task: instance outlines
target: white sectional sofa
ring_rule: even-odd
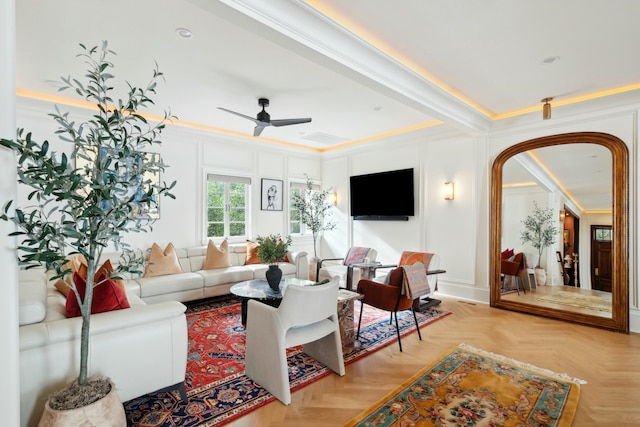
[[[127,297],[131,308],[96,314],[91,316],[89,367],[89,374],[107,376],[115,382],[120,400],[126,401],[144,394],[173,386],[184,393],[187,352],[187,330],[184,304],[176,301],[169,301],[148,305],[128,290]],[[20,271],[19,296],[20,390],[21,426],[36,426],[40,418],[48,395],[62,388],[78,376],[79,369],[81,317],[67,318],[65,312],[66,298],[47,279],[43,269]]]
[[[173,300],[185,302],[210,297],[229,294],[229,288],[238,282],[255,279],[264,279],[268,264],[245,264],[247,257],[247,244],[229,244],[229,252],[231,267],[219,268],[208,270],[202,270],[206,255],[207,246],[199,246],[184,248],[176,248],[180,264],[184,273],[173,274],[144,278],[135,278],[127,281],[127,287],[144,301],[150,303]],[[306,251],[289,251],[287,255],[288,262],[282,262],[278,264],[283,272],[283,278],[288,277],[308,279],[309,267]],[[118,262],[116,257],[112,257],[112,263]]]
[[[119,397],[123,402],[160,389],[176,387],[183,393],[187,353],[187,329],[184,302],[209,297],[228,294],[231,286],[240,281],[263,278],[268,266],[264,264],[244,264],[247,256],[246,244],[233,244],[228,246],[232,267],[202,270],[208,246],[199,246],[176,250],[183,273],[144,278],[135,276],[124,281],[130,308],[91,315],[91,332],[89,370],[90,375],[103,375],[112,379],[116,385]],[[79,358],[81,318],[67,318],[65,308],[66,297],[55,288],[43,269],[20,270],[19,281],[21,425],[30,427],[38,424],[47,396],[78,377]],[[285,277],[308,278],[307,252],[288,252],[288,262],[278,263]],[[114,253],[103,255],[115,264],[120,258]]]

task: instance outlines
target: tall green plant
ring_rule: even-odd
[[[69,276],[72,270],[63,262],[67,254],[78,253],[84,255],[87,261],[86,290],[82,296],[73,284],[72,290],[79,303],[82,315],[80,354],[79,385],[87,385],[90,319],[94,285],[94,275],[103,250],[111,243],[122,252],[122,259],[113,276],[123,271],[135,271],[144,260],[122,239],[125,233],[151,230],[153,220],[141,217],[139,212],[148,212],[156,208],[159,196],[175,197],[169,192],[175,184],[153,182],[147,177],[158,174],[166,168],[158,156],[145,157],[145,150],[161,143],[159,137],[169,116],[167,112],[159,123],[151,125],[137,111],[154,103],[150,96],[156,92],[157,81],[163,77],[156,66],[148,86],[140,88],[128,84],[128,96],[114,102],[111,96],[113,90],[111,69],[114,65],[107,59],[112,53],[104,41],[100,47],[88,48],[81,44],[82,53],[77,56],[83,58],[88,67],[85,82],[69,77],[61,79],[65,86],[61,90],[71,89],[84,99],[96,105],[98,111],[86,122],[76,122],[56,107],[56,113],[50,115],[58,125],[56,133],[61,140],[69,144],[70,156],[52,151],[48,141],[36,143],[30,134],[19,128],[16,141],[1,139],[0,144],[16,152],[18,182],[31,188],[28,194],[29,205],[12,211],[12,200],[5,204],[1,219],[15,223],[17,230],[10,235],[19,237],[18,250],[20,264],[28,268],[43,265],[48,269],[55,269],[57,278]],[[71,159],[77,160],[75,167]]]
[[[525,228],[521,233],[520,237],[521,243],[529,243],[538,250],[539,255],[537,268],[539,268],[542,257],[542,253],[544,248],[555,243],[559,230],[556,226],[552,224],[553,212],[552,208],[546,209],[540,208],[534,200],[534,205],[533,212],[523,220],[521,221]]]
[[[329,200],[330,192],[327,190],[314,190],[311,178],[306,174],[306,187],[302,193],[294,193],[292,203],[295,209],[299,210],[301,222],[312,232],[314,251],[314,257],[317,257],[317,239],[321,231],[330,230],[335,229],[336,225],[331,216],[333,207]]]

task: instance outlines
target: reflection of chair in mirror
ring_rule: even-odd
[[[295,346],[302,345],[305,353],[328,367],[341,376],[345,374],[339,323],[337,313],[338,279],[334,278],[329,283],[312,286],[288,286],[279,307],[275,308],[254,300],[248,300],[246,338],[245,374],[266,389],[284,404],[289,404],[291,400],[286,349]]]
[[[340,286],[352,291],[353,284],[357,284],[360,279],[360,269],[353,267],[353,264],[362,263],[367,259],[371,262],[376,261],[377,253],[376,249],[365,247],[359,247],[355,246],[350,248],[347,254],[344,258],[332,258],[318,259],[317,268],[316,280],[320,281],[324,279],[331,278],[339,275],[340,281]],[[341,263],[331,262],[332,261],[342,261]]]
[[[524,254],[521,252],[515,255],[512,260],[501,260],[501,274],[504,275],[504,280],[506,281],[507,276],[511,277],[514,282],[518,294],[519,296],[519,282],[522,286],[522,290],[526,295],[526,292],[522,275],[525,271]]]

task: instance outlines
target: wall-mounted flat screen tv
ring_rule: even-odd
[[[351,215],[356,220],[408,220],[408,216],[414,216],[414,187],[413,168],[354,176],[350,176],[350,203]]]

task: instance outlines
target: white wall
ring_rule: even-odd
[[[15,239],[7,236],[16,229],[11,224],[0,220],[0,267],[3,283],[3,297],[0,302],[0,340],[3,346],[3,362],[0,366],[0,377],[3,383],[0,392],[0,412],[3,424],[9,426],[19,426],[19,402],[20,392],[19,387],[18,302],[17,265],[15,254]],[[13,0],[0,0],[0,138],[14,139],[15,135],[15,7]],[[16,196],[15,159],[12,152],[0,147],[0,206]]]
[[[333,187],[339,195],[336,211],[337,230],[325,233],[320,250],[321,257],[343,256],[351,245],[375,246],[382,262],[396,263],[402,250],[436,251],[442,258],[442,267],[448,271],[438,279],[440,292],[458,297],[489,302],[489,241],[490,173],[493,160],[506,147],[532,138],[561,133],[581,131],[607,132],[618,137],[627,144],[630,154],[630,227],[635,231],[637,223],[637,199],[636,195],[638,154],[636,136],[637,106],[549,121],[496,126],[496,130],[485,136],[454,134],[443,135],[429,129],[380,141],[321,154],[170,126],[165,133],[162,155],[170,166],[163,179],[167,181],[177,180],[176,201],[164,199],[161,206],[161,218],[152,234],[132,236],[133,245],[145,247],[154,241],[163,242],[172,241],[180,246],[202,243],[204,222],[203,185],[205,172],[240,174],[253,180],[251,236],[274,232],[287,233],[287,212],[260,211],[260,178],[282,179],[286,190],[290,179],[304,180],[305,173],[322,180],[323,188]],[[406,222],[352,221],[349,215],[349,175],[414,167],[416,215]],[[630,293],[632,330],[640,331],[640,316],[638,311],[637,242],[634,232],[630,232]],[[30,129],[51,133],[51,120],[34,115],[24,100],[19,100],[18,125],[28,124]],[[441,195],[441,187],[446,180],[455,182],[455,200],[446,202]],[[296,239],[294,248],[312,252],[311,239]],[[39,114],[46,116],[47,109],[38,104]]]
[[[383,262],[396,262],[402,250],[434,251],[442,256],[442,267],[448,272],[439,278],[439,291],[445,294],[485,302],[489,302],[489,242],[490,176],[492,163],[499,153],[509,146],[537,137],[570,132],[587,131],[605,132],[617,136],[628,145],[630,156],[630,272],[631,330],[640,332],[640,313],[638,309],[637,256],[637,242],[635,230],[637,225],[637,173],[638,155],[636,135],[638,106],[634,106],[551,121],[497,126],[487,137],[467,136],[441,136],[428,134],[397,136],[374,144],[323,154],[323,181],[340,189],[338,207],[340,222],[337,231],[325,234],[324,255],[342,256],[350,245],[373,246],[380,252],[379,259]],[[349,175],[415,167],[416,185],[416,215],[407,222],[353,222],[349,216],[348,195]],[[543,257],[555,280],[560,280],[554,251],[546,250]],[[446,202],[441,196],[441,186],[447,180],[455,183],[455,200]],[[542,206],[561,204],[561,200],[555,200],[551,194]],[[581,230],[588,228],[588,223],[581,223]]]
[[[378,260],[384,263],[397,263],[403,250],[436,252],[440,255],[442,267],[448,271],[439,284],[440,290],[453,289],[465,297],[478,298],[476,291],[487,294],[488,301],[488,280],[476,281],[476,255],[479,239],[478,230],[482,230],[481,235],[487,235],[484,231],[487,215],[479,210],[486,204],[480,203],[479,188],[487,181],[476,177],[483,174],[478,169],[478,158],[484,159],[484,142],[467,136],[433,139],[429,135],[397,137],[381,143],[369,145],[346,152],[329,152],[324,155],[323,170],[323,182],[334,186],[338,191],[338,211],[339,225],[337,230],[324,234],[323,256],[343,256],[347,249],[353,245],[374,247],[378,252]],[[415,206],[417,214],[408,221],[353,221],[349,215],[349,176],[414,167]],[[455,200],[445,201],[441,194],[443,183],[452,180],[455,186]],[[386,202],[393,201],[392,194]],[[486,255],[486,246],[481,250]]]
[[[290,179],[304,180],[305,172],[320,180],[321,157],[312,151],[283,148],[270,144],[205,132],[168,124],[162,135],[162,145],[153,147],[151,151],[159,152],[168,167],[161,175],[161,180],[167,182],[178,181],[173,192],[177,199],[162,198],[160,202],[160,219],[154,224],[152,233],[130,233],[126,240],[135,247],[146,248],[155,242],[164,245],[171,242],[178,247],[205,244],[205,181],[207,173],[226,174],[248,177],[252,179],[252,191],[250,197],[251,221],[249,225],[249,237],[254,238],[258,235],[273,233],[288,234],[288,197],[285,202],[283,211],[260,211],[261,178],[266,178],[283,180],[284,198],[288,193],[288,183]],[[18,99],[18,126],[30,130],[37,141],[48,139],[56,150],[70,152],[69,144],[58,140],[54,133],[57,124],[46,114],[53,112],[53,104],[32,100]],[[313,251],[310,239],[296,238],[291,249]],[[81,119],[92,112],[62,106],[62,111],[71,111],[74,118]],[[19,191],[19,204],[26,204],[26,191]]]

